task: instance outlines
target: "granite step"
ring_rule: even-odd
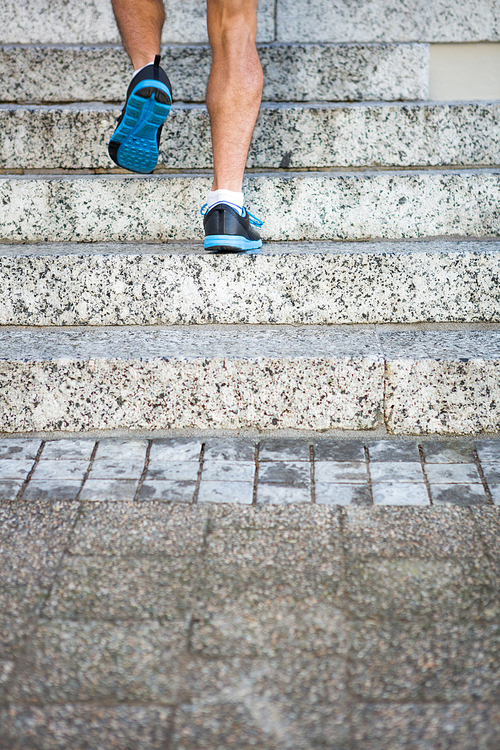
[[[380,0],[376,3],[354,3],[348,0],[260,0],[258,8],[258,35],[261,41],[328,41],[337,42],[364,41],[439,41],[462,42],[496,40],[500,38],[500,9],[498,0],[464,0],[460,3],[444,0],[434,3],[423,0],[403,4],[397,0]],[[23,43],[86,43],[93,44],[118,41],[118,35],[109,0],[92,0],[78,5],[64,0],[5,0],[0,7],[0,25],[4,42]],[[205,6],[196,0],[166,0],[165,5],[167,19],[163,34],[163,42],[197,43],[206,41]]]
[[[263,101],[322,101],[405,100],[426,99],[428,95],[429,46],[425,44],[259,44],[259,54],[264,72]],[[119,102],[123,100],[132,72],[130,61],[120,45],[85,45],[81,44],[19,45],[0,44],[0,75],[2,82],[0,101],[15,102]],[[172,81],[175,101],[204,102],[212,52],[208,45],[177,44],[162,46],[163,65]]]
[[[464,237],[498,237],[500,230],[500,169],[439,170],[435,170],[281,173],[254,173],[246,179],[244,186],[247,208],[264,219],[263,238],[270,241],[359,240]],[[199,213],[211,184],[211,175],[191,174],[140,176],[127,175],[13,175],[0,177],[0,239],[5,242],[152,242],[193,240],[202,238],[202,222]]]
[[[320,103],[312,104],[264,104],[259,114],[247,163],[249,169],[311,169],[360,167],[493,166],[500,164],[500,102],[451,104],[423,103],[379,103],[345,104]],[[107,154],[107,144],[114,130],[122,107],[95,103],[60,105],[0,105],[0,169],[108,169],[116,167]],[[163,132],[158,167],[172,170],[212,168],[209,116],[204,106],[179,104],[174,106]]]
[[[306,326],[207,326],[166,327],[40,328],[0,328],[0,430],[7,433],[52,430],[77,431],[124,428],[140,430],[195,428],[238,429],[242,428],[327,430],[334,429],[375,429],[383,420],[389,433],[471,433],[500,430],[500,326],[480,329],[462,325],[449,328]]]
[[[199,244],[82,244],[0,245],[0,325],[37,326],[199,324],[335,324],[445,322],[500,322],[500,241],[439,241],[401,242],[267,243],[259,255],[236,256],[207,254]]]

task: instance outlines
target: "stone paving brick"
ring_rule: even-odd
[[[209,513],[205,507],[189,506],[175,506],[153,501],[146,504],[114,503],[84,506],[70,541],[69,551],[74,555],[120,556],[125,557],[151,555],[160,556],[165,555],[175,557],[182,556],[195,558],[201,553]]]
[[[424,481],[422,470],[420,463],[414,462],[394,462],[386,460],[382,462],[370,464],[370,472],[372,483],[384,482],[382,483],[392,482],[400,484],[403,483],[420,483]]]
[[[199,461],[202,447],[202,441],[198,439],[184,438],[167,438],[163,439],[157,439],[153,440],[150,453],[150,462],[158,463],[173,461]]]
[[[362,441],[356,440],[333,440],[324,439],[314,442],[314,455],[316,461],[333,461],[337,462],[348,461],[348,462],[365,460],[364,445]]]
[[[360,619],[377,618],[412,621],[418,618],[437,621],[461,618],[465,620],[500,620],[500,576],[496,566],[469,560],[449,561],[409,558],[409,559],[354,561],[347,564],[347,580],[348,609],[351,615]]]
[[[441,750],[493,750],[500,746],[500,706],[476,702],[452,703],[445,705],[437,703],[419,704],[404,704],[395,702],[382,704],[358,704],[353,707],[351,717],[353,732],[352,738],[357,750],[430,750],[435,748]]]
[[[485,547],[487,554],[498,563],[500,560],[500,509],[490,506],[478,506],[470,508],[469,512],[476,524],[478,531],[478,535]]]
[[[398,440],[381,440],[381,441],[370,443],[368,445],[369,456],[370,462],[386,462],[384,461],[394,462],[398,461],[405,462],[419,462],[420,456],[417,443]]]
[[[63,480],[77,480],[82,481],[86,472],[88,467],[87,462],[83,461],[58,459],[60,460],[52,460],[40,461],[36,467],[32,477],[33,482],[46,481],[59,482]]]
[[[138,481],[131,480],[109,479],[91,479],[86,481],[79,497],[81,501],[97,502],[112,501],[129,501],[133,500],[138,486]]]
[[[474,459],[474,443],[470,442],[461,442],[454,440],[434,440],[430,441],[423,441],[422,446],[425,463],[453,463],[451,464],[465,463],[472,464]]]
[[[14,704],[24,702],[53,703],[87,701],[152,702],[169,705],[176,700],[183,651],[187,642],[187,622],[170,622],[162,626],[157,622],[119,624],[102,622],[53,622],[42,621],[36,633],[31,639],[17,675],[10,688],[10,699]]]
[[[346,551],[349,555],[364,557],[378,556],[382,558],[413,557],[429,557],[436,558],[459,557],[480,558],[482,554],[481,538],[476,528],[472,514],[468,509],[449,506],[436,508],[373,508],[369,509],[348,507],[345,511],[344,534]],[[498,531],[500,541],[500,525]]]
[[[289,438],[273,438],[260,441],[259,454],[259,461],[308,461],[310,457],[309,443],[305,440]]]
[[[481,464],[483,471],[484,475],[488,484],[491,485],[500,483],[500,462],[493,464],[483,463]]]
[[[351,625],[352,632],[351,651],[351,691],[364,700],[377,701],[461,701],[482,700],[491,702],[500,700],[500,624],[460,623],[452,621],[411,623],[352,620]]]
[[[298,649],[319,653],[347,653],[344,619],[339,610],[343,575],[342,559],[334,554],[338,550],[328,528],[290,530],[284,536],[281,529],[263,529],[257,535],[252,529],[220,528],[214,520],[200,576],[200,584],[192,643],[192,649],[208,656],[255,656],[289,652]]]
[[[63,500],[70,501],[74,501],[78,496],[82,484],[82,480],[45,480],[39,481],[31,480],[23,494],[23,499],[33,501],[59,501]]]
[[[210,513],[208,542],[224,545],[229,529],[232,533],[244,531],[257,537],[263,532],[279,534],[279,540],[286,540],[290,537],[294,545],[297,533],[301,542],[308,550],[313,541],[318,540],[321,548],[330,550],[332,555],[342,555],[339,514],[334,509],[324,506],[318,506],[310,504],[283,506],[275,505],[268,505],[245,507],[211,506]]]
[[[347,746],[349,733],[345,692],[345,662],[335,657],[327,656],[321,658],[291,652],[280,658],[245,660],[214,661],[194,660],[189,669],[189,679],[184,687],[186,700],[177,710],[174,734],[171,747],[177,750],[210,750],[234,747],[243,750],[262,748],[269,750],[307,750],[324,747],[343,748]]]
[[[253,462],[255,459],[256,448],[257,442],[253,440],[244,438],[208,438],[205,442],[204,458],[206,462],[217,461],[248,461]]]
[[[89,476],[90,480],[103,479],[139,480],[144,468],[144,461],[136,459],[132,459],[128,461],[122,461],[102,459],[93,463]]]
[[[251,505],[253,501],[253,490],[254,486],[253,481],[202,481],[199,488],[198,503],[234,503]]]
[[[81,619],[90,620],[113,619],[143,619],[161,618],[167,620],[182,620],[188,616],[198,583],[199,561],[197,557],[165,557],[160,559],[142,558],[129,559],[105,557],[66,557],[59,575],[57,588],[53,590],[44,610],[44,614],[52,619]]]
[[[84,703],[40,706],[12,705],[0,711],[0,722],[3,738],[0,742],[0,749],[20,747],[26,750],[88,750],[90,748],[119,748],[125,750],[164,750],[169,735],[172,712],[169,707],[120,705],[106,706],[89,705]]]
[[[0,459],[19,459],[23,460],[30,459],[33,461],[36,457],[42,441],[40,439],[26,438],[8,438],[6,439],[0,439]]]
[[[434,484],[467,484],[482,483],[476,465],[464,463],[454,464],[449,463],[447,464],[431,464],[426,467],[426,472],[429,483]]]
[[[304,461],[275,461],[262,464],[259,469],[259,483],[271,484],[292,485],[295,487],[304,487],[309,484],[311,471],[309,463]]]
[[[0,480],[0,501],[11,501],[15,500],[21,489],[23,485],[23,480]]]
[[[315,487],[315,499],[317,504],[340,505],[371,506],[372,502],[371,494],[369,486],[358,484],[354,485],[336,484],[316,482]]]
[[[217,481],[228,481],[233,482],[237,481],[244,482],[253,482],[255,471],[255,464],[251,462],[241,460],[239,461],[210,461],[205,460],[203,468],[202,478],[202,482],[206,480]]]
[[[340,484],[366,484],[368,480],[367,468],[365,462],[344,462],[338,463],[331,461],[327,462],[321,461],[315,461],[315,481],[318,482]]]
[[[291,486],[285,486],[277,484],[259,484],[257,488],[257,504],[277,504],[306,503],[311,502],[311,491],[309,487]]]
[[[150,461],[146,476],[147,481],[169,480],[184,481],[192,481],[196,482],[198,477],[199,466],[198,462],[190,461],[160,461],[156,459]]]
[[[452,504],[462,506],[469,506],[488,503],[489,502],[482,484],[431,484],[430,488],[432,500],[435,505],[442,504]]]
[[[96,461],[103,460],[115,460],[119,461],[140,460],[144,462],[145,458],[148,441],[144,439],[123,439],[109,438],[99,440],[99,442],[95,457]]]
[[[500,440],[480,440],[476,442],[476,448],[480,461],[487,463],[500,462]]]
[[[25,480],[34,463],[32,459],[20,459],[18,460],[0,460],[0,480]]]
[[[156,480],[146,479],[141,488],[138,499],[140,501],[160,500],[164,502],[175,503],[192,503],[193,501],[196,488],[196,482],[192,481]]]
[[[430,504],[426,486],[422,483],[403,483],[395,482],[381,483],[374,483],[372,488],[374,505],[402,506],[425,506]]]
[[[67,459],[78,460],[84,460],[89,461],[95,445],[95,440],[87,438],[82,439],[68,438],[69,439],[50,440],[45,443],[40,460],[50,459],[51,460],[58,459],[69,460]]]

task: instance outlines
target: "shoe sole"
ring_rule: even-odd
[[[158,147],[158,132],[167,118],[171,108],[171,96],[167,86],[157,81],[151,80],[140,81],[127,100],[123,118],[112,137],[108,146],[110,153],[114,152],[111,158],[121,167],[130,171],[142,173],[151,173],[157,165],[159,152]]]
[[[240,252],[256,250],[262,247],[262,240],[253,241],[237,235],[208,235],[204,241],[204,248],[215,251],[217,250],[221,252]]]

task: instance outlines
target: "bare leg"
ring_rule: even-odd
[[[160,45],[162,28],[165,20],[165,14],[162,0],[112,0],[112,5],[115,17],[125,50],[129,56],[136,70],[152,62],[156,55],[160,53]]]
[[[207,106],[210,116],[214,166],[214,178],[212,190],[226,189],[241,193],[246,159],[261,100],[263,75],[255,44],[257,0],[207,0],[207,26],[213,57],[212,66],[207,91]]]

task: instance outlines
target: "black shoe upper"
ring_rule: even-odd
[[[220,235],[225,235],[242,236],[252,241],[260,240],[260,236],[250,224],[249,215],[245,212],[244,216],[240,216],[238,212],[227,204],[220,203],[214,206],[204,215],[204,224],[205,236]]]

